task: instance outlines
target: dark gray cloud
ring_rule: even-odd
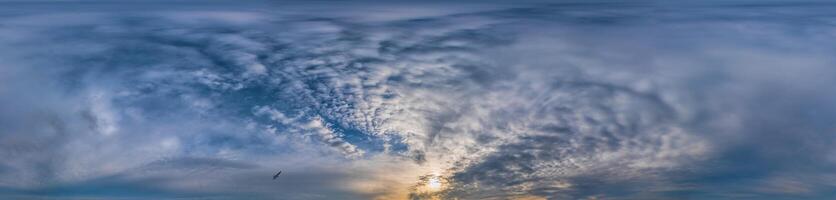
[[[405,2],[384,4],[352,3],[339,4],[254,2],[243,4],[215,3],[194,7],[188,2],[167,6],[160,3],[90,3],[59,10],[56,3],[2,3],[21,5],[19,10],[2,9],[0,24],[0,156],[0,195],[13,198],[238,199],[766,199],[833,198],[836,130],[836,93],[828,86],[836,84],[832,43],[836,37],[832,4],[731,3],[725,4],[626,3],[529,3],[514,5],[495,3],[421,4]],[[279,168],[287,172],[277,182],[268,178]]]

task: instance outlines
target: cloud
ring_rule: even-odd
[[[832,119],[836,114],[827,85],[833,85],[833,48],[822,44],[834,41],[828,8],[765,6],[698,6],[691,8],[653,4],[540,4],[519,6],[463,4],[442,9],[433,4],[384,4],[345,10],[301,3],[293,5],[313,12],[257,9],[250,4],[227,7],[209,6],[192,10],[142,4],[153,11],[140,13],[114,4],[99,5],[126,12],[100,12],[95,8],[79,8],[82,14],[56,12],[50,7],[9,14],[0,24],[0,45],[17,48],[0,48],[0,156],[0,181],[2,195],[26,198],[85,198],[348,199],[447,198],[470,199],[629,199],[798,197],[825,198],[833,184],[830,178],[806,178],[816,174],[832,174]],[[371,12],[406,5],[422,8],[408,12]],[[431,178],[445,185],[440,189],[426,189]],[[286,171],[278,182],[267,179],[277,170]]]

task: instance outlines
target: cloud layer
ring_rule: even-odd
[[[836,92],[829,87],[836,84],[836,48],[826,44],[836,41],[833,4],[715,4],[693,5],[634,3],[487,4],[347,3],[332,5],[297,3],[284,6],[269,2],[190,4],[139,3],[133,6],[102,2],[68,6],[63,12],[52,4],[11,3],[20,6],[19,11],[1,10],[0,29],[0,156],[0,195],[13,198],[264,199],[825,199],[836,196],[835,147]],[[285,171],[278,181],[269,180],[276,169]]]

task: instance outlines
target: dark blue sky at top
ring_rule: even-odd
[[[0,1],[0,199],[597,199],[836,199],[836,67],[836,13],[836,4],[818,1],[720,1],[688,2],[639,1],[555,1],[495,2],[255,1],[237,2],[159,1]],[[276,170],[285,171],[277,182],[269,178]],[[442,183],[440,187],[430,186],[430,180]]]

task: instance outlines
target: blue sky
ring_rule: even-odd
[[[15,199],[832,199],[836,197],[836,89],[836,45],[836,4],[821,2],[704,2],[700,3],[640,2],[425,2],[282,2],[278,1],[206,2],[43,1],[39,2],[0,1],[0,197]],[[277,170],[284,171],[276,181],[270,178]]]

